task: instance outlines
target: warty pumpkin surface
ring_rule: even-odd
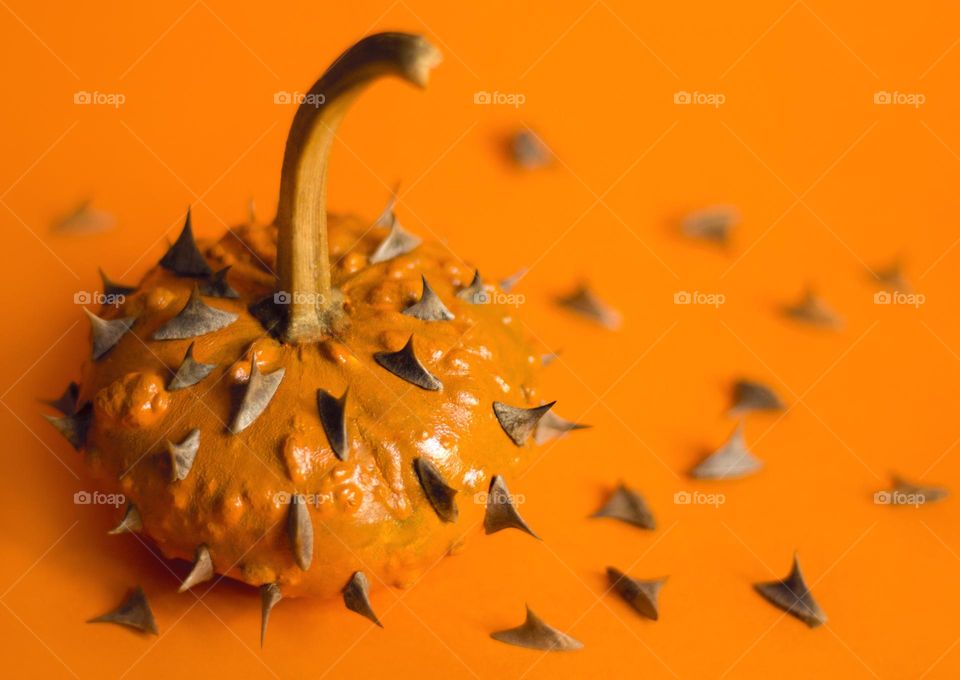
[[[109,284],[105,292],[124,293],[124,303],[91,314],[93,353],[83,368],[76,412],[54,422],[75,441],[103,486],[123,492],[130,504],[118,531],[135,530],[154,541],[166,557],[198,561],[185,587],[220,573],[265,589],[264,603],[276,595],[339,595],[358,571],[369,575],[371,583],[406,585],[483,524],[488,490],[499,475],[498,490],[531,458],[536,426],[549,407],[536,389],[541,360],[514,320],[515,307],[497,303],[496,289],[439,243],[423,242],[402,230],[390,208],[372,228],[368,219],[325,215],[325,164],[337,122],[360,89],[378,76],[392,73],[421,86],[439,54],[421,38],[403,34],[378,34],[348,50],[310,91],[324,96],[324,104],[301,104],[287,143],[277,220],[271,224],[245,224],[213,242],[195,242],[189,216],[177,242],[134,289]]]

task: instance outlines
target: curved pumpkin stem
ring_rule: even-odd
[[[421,87],[426,86],[429,70],[440,62],[440,53],[421,36],[401,33],[379,33],[363,39],[343,53],[314,85],[298,109],[288,135],[282,169],[278,210],[275,222],[278,227],[277,266],[279,279],[278,292],[286,292],[288,299],[274,301],[283,305],[281,332],[282,339],[292,343],[307,342],[323,338],[341,304],[332,288],[327,237],[326,180],[329,153],[338,125],[354,100],[371,82],[383,76],[394,75]]]

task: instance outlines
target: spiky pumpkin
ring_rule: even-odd
[[[552,404],[544,405],[535,387],[541,361],[511,318],[516,310],[495,303],[494,289],[437,243],[423,243],[400,227],[390,209],[374,227],[355,217],[327,216],[325,202],[327,158],[339,120],[362,89],[380,76],[395,75],[422,87],[440,54],[419,36],[393,33],[370,36],[346,51],[313,87],[294,117],[283,162],[278,214],[273,225],[242,225],[213,243],[194,242],[189,213],[182,234],[136,288],[105,282],[106,292],[124,294],[124,303],[90,314],[93,349],[74,401],[54,423],[82,451],[97,477],[126,496],[130,504],[116,532],[140,531],[168,556],[196,562],[184,589],[220,573],[262,588],[265,616],[281,595],[344,595],[347,605],[375,619],[365,601],[367,580],[404,585],[458,544],[470,527],[484,523],[488,532],[511,526],[530,532],[510,503],[504,482],[529,459],[535,430]],[[564,427],[552,414],[542,427]],[[489,490],[486,506],[475,498]]]

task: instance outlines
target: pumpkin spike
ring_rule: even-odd
[[[641,494],[621,483],[609,497],[605,504],[590,517],[597,518],[612,518],[645,530],[656,530],[656,523],[654,517],[645,500]]]
[[[874,273],[874,277],[877,283],[884,287],[897,292],[910,293],[913,289],[909,282],[907,281],[903,272],[903,264],[901,259],[899,257],[887,266],[879,269]]]
[[[949,496],[949,490],[943,486],[922,485],[911,482],[898,475],[892,475],[892,487],[888,490],[880,492],[875,496],[875,502],[883,502],[884,494],[887,499],[886,504],[903,505],[917,505],[941,501]]]
[[[458,292],[455,297],[475,304],[485,302],[485,290],[483,282],[478,270],[476,270],[470,284]]]
[[[211,371],[216,368],[216,364],[206,364],[196,361],[194,357],[194,349],[195,343],[191,342],[187,349],[184,358],[167,387],[167,391],[173,391],[192,386],[196,384],[208,376]]]
[[[453,320],[455,317],[447,308],[429,285],[425,276],[422,276],[422,293],[419,301],[409,306],[402,311],[403,314],[425,321],[446,321]]]
[[[126,507],[124,515],[119,524],[113,529],[107,532],[111,535],[116,535],[126,533],[133,533],[140,532],[143,527],[142,519],[139,511],[133,503],[128,503]]]
[[[86,234],[102,232],[113,228],[116,223],[115,216],[109,212],[93,208],[91,199],[85,197],[68,213],[58,217],[51,223],[51,230],[58,233],[69,234]]]
[[[255,421],[267,407],[275,394],[284,376],[285,370],[283,366],[268,374],[263,374],[260,370],[255,355],[251,361],[251,370],[246,390],[236,415],[229,429],[232,434],[238,434]]]
[[[227,299],[239,299],[240,295],[228,282],[227,276],[232,266],[228,265],[210,275],[210,277],[199,284],[200,293],[206,296]]]
[[[179,593],[183,593],[195,586],[210,580],[214,576],[215,571],[209,549],[206,545],[199,545],[196,551],[194,564],[190,572],[181,584],[178,590]]]
[[[278,583],[270,583],[262,585],[260,589],[261,597],[261,621],[260,644],[261,648],[263,647],[269,618],[272,610],[282,598],[280,588]]]
[[[842,318],[808,287],[798,302],[783,308],[783,312],[787,317],[800,322],[814,326],[831,329],[839,329],[843,324]]]
[[[411,335],[404,347],[395,352],[379,352],[374,355],[374,359],[380,366],[405,381],[429,391],[438,391],[442,389],[442,383],[424,367],[415,354],[413,343],[413,335]]]
[[[527,268],[520,268],[519,270],[499,281],[499,286],[505,293],[509,293],[523,278],[527,274],[528,270]]]
[[[667,578],[648,580],[641,580],[632,578],[614,567],[607,567],[608,581],[615,592],[643,617],[656,621],[659,617],[659,593]]]
[[[420,87],[426,86],[430,70],[441,60],[439,52],[422,37],[403,33],[382,33],[366,37],[345,51],[314,85],[297,110],[287,140],[283,163],[276,223],[278,228],[277,257],[278,291],[292,293],[291,304],[283,305],[280,333],[284,340],[293,344],[317,340],[328,334],[342,307],[342,299],[332,287],[327,231],[326,180],[329,153],[338,127],[350,104],[370,83],[386,75],[394,75]]]
[[[437,468],[428,460],[419,457],[414,459],[413,464],[417,477],[427,499],[437,515],[442,522],[451,523],[458,519],[458,509],[454,499],[458,491],[447,485]]]
[[[76,382],[71,381],[60,396],[55,399],[45,399],[40,402],[53,408],[65,416],[70,416],[76,413],[79,394],[79,386]]]
[[[102,283],[103,292],[105,296],[126,296],[133,293],[138,289],[134,286],[130,286],[112,281],[105,273],[102,268],[98,268],[98,272],[100,276]]]
[[[583,643],[547,624],[527,606],[526,611],[526,618],[523,624],[514,628],[498,631],[491,633],[492,639],[515,646],[546,651],[573,651],[583,648]]]
[[[345,390],[341,398],[336,398],[322,388],[317,390],[317,402],[320,421],[332,450],[339,460],[344,461],[348,459],[348,441],[345,416],[347,398],[349,390]]]
[[[539,540],[540,538],[527,524],[517,510],[505,482],[501,476],[495,474],[491,480],[487,495],[484,522],[485,534],[489,535],[510,528],[518,529]]]
[[[708,241],[721,246],[728,245],[732,231],[741,220],[739,212],[735,207],[731,206],[718,205],[705,208],[689,214],[682,220],[681,231],[687,237]]]
[[[83,408],[71,415],[59,417],[44,415],[45,419],[53,425],[60,433],[75,449],[80,450],[85,444],[88,432],[93,419],[92,405],[88,402]]]
[[[202,300],[199,286],[195,285],[186,304],[180,312],[165,323],[152,334],[151,338],[155,340],[175,340],[192,338],[210,333],[226,327],[236,321],[239,315],[209,306]]]
[[[167,446],[168,452],[170,457],[173,481],[182,481],[187,477],[192,467],[198,451],[200,443],[200,429],[193,429],[181,443],[177,444],[168,441]]]
[[[566,309],[584,318],[594,322],[610,330],[617,330],[621,323],[621,315],[601,300],[585,283],[581,283],[571,294],[557,298],[557,304]]]
[[[690,475],[695,478],[702,479],[734,479],[750,475],[760,470],[763,466],[762,462],[751,453],[746,445],[743,432],[743,425],[741,421],[737,426],[730,438],[717,450],[692,469]]]
[[[777,394],[767,385],[753,381],[742,379],[734,383],[733,394],[733,402],[730,412],[731,416],[753,411],[776,411],[783,410],[784,405]]]
[[[388,234],[380,243],[368,259],[371,264],[380,263],[410,252],[419,246],[423,242],[420,238],[404,229],[394,213],[394,207],[398,193],[394,190],[385,209],[375,223],[375,226],[385,226],[389,228]]]
[[[798,559],[795,553],[790,573],[785,579],[754,584],[755,590],[771,603],[804,622],[811,628],[821,625],[827,621],[827,617],[813,597],[806,584],[801,571]]]
[[[515,133],[510,140],[511,157],[516,165],[527,170],[541,169],[550,165],[553,159],[553,154],[537,133],[529,129],[524,129]]]
[[[357,571],[352,575],[350,580],[342,591],[344,603],[348,609],[361,615],[368,619],[383,629],[383,625],[378,618],[373,609],[369,599],[369,583],[367,578],[362,571]]]
[[[313,557],[314,533],[312,522],[305,498],[299,494],[293,494],[291,498],[290,510],[288,516],[287,530],[295,561],[302,571],[309,570]]]
[[[501,402],[493,401],[493,410],[497,419],[505,433],[509,436],[516,446],[524,446],[534,433],[538,424],[547,412],[555,405],[556,401],[532,408],[524,408],[514,407]]]
[[[135,317],[127,317],[107,320],[101,318],[83,307],[83,309],[91,324],[92,344],[92,358],[95,362],[111,350],[130,329],[135,321]]]
[[[536,426],[534,433],[534,442],[539,445],[564,436],[570,432],[578,430],[588,429],[592,426],[566,420],[550,411],[547,411],[539,421]]]
[[[192,227],[191,211],[188,207],[184,225],[180,234],[175,242],[159,262],[160,266],[180,277],[209,277],[212,271],[206,260],[198,248],[193,234]]]
[[[541,366],[546,367],[554,363],[560,356],[560,351],[546,353],[541,355],[540,360]]]
[[[125,626],[143,632],[157,635],[158,631],[155,619],[144,592],[140,586],[136,586],[115,609],[87,621],[89,623],[111,623]]]

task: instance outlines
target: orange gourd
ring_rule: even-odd
[[[486,522],[488,532],[511,526],[529,531],[510,503],[505,484],[530,458],[537,429],[552,404],[544,404],[536,387],[541,360],[512,319],[518,310],[498,303],[497,290],[436,243],[422,242],[401,228],[389,210],[373,228],[359,217],[326,215],[325,203],[327,156],[339,121],[352,101],[371,80],[390,74],[422,86],[440,54],[421,37],[393,33],[369,36],[345,52],[311,90],[294,119],[284,156],[278,213],[273,224],[244,224],[214,242],[194,241],[189,214],[178,241],[134,289],[109,283],[106,292],[123,295],[124,303],[91,313],[93,352],[83,369],[75,404],[53,422],[77,446],[104,487],[124,493],[130,504],[117,531],[137,531],[151,539],[166,556],[196,562],[184,588],[220,573],[262,588],[266,614],[281,595],[344,596],[349,606],[374,618],[365,599],[367,582],[406,585],[446,553],[456,550],[467,533]],[[550,414],[550,428],[563,423]]]

